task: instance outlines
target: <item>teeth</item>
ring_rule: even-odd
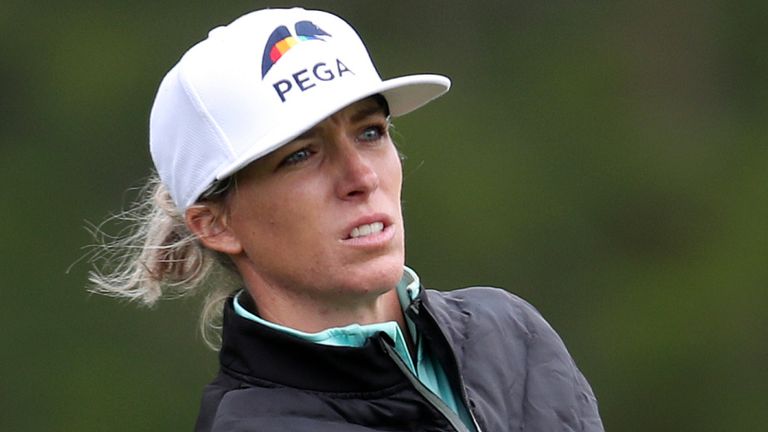
[[[374,222],[374,223],[362,225],[353,229],[350,235],[351,238],[355,238],[362,237],[377,233],[382,231],[385,225],[381,222]]]

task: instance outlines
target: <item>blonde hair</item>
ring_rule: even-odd
[[[89,272],[90,291],[96,293],[138,302],[150,307],[163,298],[176,298],[207,290],[202,309],[199,327],[205,343],[215,350],[220,344],[221,314],[223,303],[234,291],[242,286],[242,281],[228,256],[211,250],[203,246],[195,235],[186,226],[183,213],[176,207],[169,193],[156,174],[152,174],[142,189],[136,201],[126,210],[111,217],[92,229],[96,244],[88,259],[94,268]],[[126,225],[115,236],[104,233],[105,225],[114,223]]]

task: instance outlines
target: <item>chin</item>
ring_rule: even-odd
[[[371,293],[383,294],[395,288],[402,277],[404,270],[404,260],[391,258],[386,260],[381,260],[373,265],[366,265],[347,270],[347,275],[350,279],[345,279],[343,285],[347,285],[350,290]]]

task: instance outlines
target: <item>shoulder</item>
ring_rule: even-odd
[[[602,431],[601,424],[594,395],[560,337],[534,306],[519,297],[499,288],[483,287],[471,287],[448,292],[428,291],[424,293],[431,311],[455,351],[460,368],[465,380],[469,397],[476,402],[478,410],[487,423],[503,427],[527,425],[532,430],[559,430],[562,424],[573,426],[575,430]]]
[[[216,379],[205,388],[195,430],[197,432],[238,431],[252,430],[257,429],[261,431],[275,431],[284,430],[284,426],[291,423],[291,418],[284,415],[285,407],[290,406],[295,402],[300,401],[303,408],[310,406],[317,401],[312,398],[308,398],[301,392],[294,389],[266,386],[264,387],[247,384],[220,371]]]
[[[206,432],[212,430],[213,423],[223,398],[227,395],[227,393],[240,387],[241,382],[223,373],[219,373],[215,379],[204,388],[200,408],[195,427],[195,432]]]
[[[571,364],[572,360],[560,336],[534,306],[518,296],[500,288],[479,286],[459,289],[446,292],[427,290],[425,296],[431,312],[440,326],[456,342],[480,348],[479,344],[487,343],[484,349],[498,349],[498,341],[504,341],[503,346],[512,351],[514,356],[519,358],[524,357],[527,364],[555,359],[565,364]]]
[[[476,286],[447,291],[425,290],[425,296],[430,306],[430,310],[439,321],[448,321],[448,323],[456,323],[457,314],[472,319],[464,319],[469,325],[479,325],[499,329],[513,330],[520,336],[528,339],[536,337],[541,334],[548,334],[554,331],[537,309],[524,299],[501,288],[482,286]]]
[[[490,307],[493,310],[507,310],[510,308],[526,313],[536,310],[530,304],[518,296],[502,288],[485,286],[473,286],[446,291],[439,291],[432,289],[425,289],[425,295],[429,297],[430,301],[441,302],[455,307],[484,308]]]

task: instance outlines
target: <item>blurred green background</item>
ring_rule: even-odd
[[[404,198],[408,237],[408,260],[427,286],[446,289],[475,284],[502,286],[534,303],[558,330],[596,392],[607,429],[614,431],[765,431],[768,412],[768,1],[512,2],[411,1],[304,1],[302,5],[335,11],[356,25],[384,77],[417,72],[440,72],[452,77],[455,86],[446,98],[396,122],[398,143],[407,155]],[[87,263],[75,263],[92,240],[83,226],[99,222],[128,203],[150,170],[147,141],[148,112],[159,80],[183,52],[211,28],[269,3],[260,1],[4,1],[0,7],[0,169],[2,208],[0,267],[0,431],[148,431],[193,429],[201,388],[216,373],[216,354],[206,349],[195,329],[200,299],[165,301],[152,310],[85,293]]]

